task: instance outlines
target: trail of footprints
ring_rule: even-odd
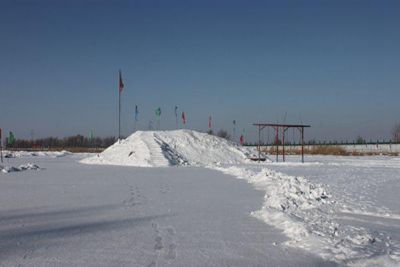
[[[136,185],[130,185],[129,188],[129,198],[123,201],[123,205],[127,208],[129,208],[142,204],[146,202],[146,197],[142,195],[139,189]]]
[[[173,227],[161,227],[156,223],[152,222],[152,227],[155,233],[154,244],[153,248],[155,255],[155,259],[147,267],[154,267],[162,265],[162,262],[169,262],[175,260],[176,256],[177,256],[176,251],[177,246],[175,242],[175,231]],[[129,185],[129,198],[123,201],[123,205],[128,209],[145,203],[147,201],[146,197],[142,195],[138,186],[134,185]],[[158,191],[162,194],[168,194],[171,190],[170,185],[162,185]]]
[[[152,226],[156,234],[154,246],[154,250],[156,253],[156,258],[149,266],[158,266],[158,263],[162,260],[171,261],[176,258],[176,250],[177,246],[175,242],[175,232],[174,228],[170,227],[161,227],[156,223],[152,223]]]
[[[161,185],[160,190],[159,188],[160,193],[165,194],[170,193],[171,189],[171,187],[169,185],[165,184],[163,185]]]
[[[129,188],[129,198],[124,200],[123,203],[123,204],[126,208],[130,208],[135,206],[138,205],[146,203],[147,201],[146,197],[142,195],[140,190],[138,186],[136,185],[130,185]],[[159,190],[160,193],[163,194],[168,194],[171,190],[170,186],[168,185],[162,185]]]

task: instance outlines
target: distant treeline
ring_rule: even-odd
[[[101,137],[90,138],[80,135],[74,135],[76,136],[71,136],[63,138],[51,137],[44,138],[32,140],[16,139],[11,145],[4,142],[3,147],[14,148],[69,148],[78,147],[83,148],[81,147],[88,148],[104,148],[108,147],[116,142],[116,137],[111,137],[99,138]]]

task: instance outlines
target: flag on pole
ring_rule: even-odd
[[[135,121],[138,121],[138,116],[139,114],[138,107],[136,104],[135,109]]]
[[[209,116],[208,124],[208,128],[211,129],[212,127],[212,118],[213,117]]]
[[[161,116],[161,108],[160,107],[156,109],[155,113],[158,118]]]
[[[236,137],[236,120],[233,120],[233,141],[235,141]]]
[[[3,162],[3,158],[2,143],[2,130],[0,127],[0,154],[1,162]]]
[[[174,112],[175,112],[176,125],[176,129],[178,129],[178,106],[175,106]]]
[[[124,87],[124,84],[122,78],[121,70],[119,70],[119,93],[121,93]]]
[[[9,135],[9,137],[7,139],[7,143],[8,145],[12,145],[14,143],[15,139],[14,135],[10,130]]]
[[[155,113],[157,118],[157,122],[158,130],[160,130],[160,120],[161,112],[161,108],[159,107],[160,108],[156,109]]]
[[[244,137],[243,133],[240,137],[240,144],[243,145],[244,143]]]
[[[119,88],[118,101],[118,140],[122,139],[121,138],[121,94],[124,87],[124,84],[122,78],[121,70],[119,70]]]
[[[94,139],[94,130],[92,129],[89,134],[89,140],[91,143]]]
[[[186,117],[184,112],[182,112],[182,122],[185,126],[186,122]]]

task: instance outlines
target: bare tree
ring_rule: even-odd
[[[400,142],[400,123],[396,124],[393,128],[392,133],[394,142]]]

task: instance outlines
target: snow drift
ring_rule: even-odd
[[[218,163],[228,163],[235,164],[245,162],[250,154],[246,148],[243,148],[234,143],[212,135],[191,130],[174,130],[172,131],[138,131],[127,138],[116,143],[98,155],[84,159],[80,162],[88,164],[98,164],[119,165],[145,167],[160,167],[180,165],[199,165],[203,166]]]
[[[63,157],[68,155],[72,155],[72,153],[68,151],[64,150],[60,151],[6,151],[8,150],[4,151],[4,157],[7,158],[17,158],[36,157],[50,157],[54,158]]]
[[[40,170],[40,167],[32,163],[26,163],[28,164],[23,164],[17,167],[11,166],[0,166],[0,172],[4,173],[17,172],[28,170]]]
[[[343,204],[326,191],[323,185],[312,183],[304,177],[298,176],[291,176],[262,167],[257,168],[253,166],[244,167],[231,166],[213,168],[238,178],[246,180],[260,190],[265,191],[264,202],[260,210],[252,212],[253,216],[281,230],[290,239],[282,244],[293,247],[300,248],[318,255],[327,260],[331,260],[344,265],[355,266],[395,266],[399,261],[398,253],[399,249],[398,245],[394,242],[384,233],[378,233],[360,226],[356,227],[338,223],[336,217]],[[379,264],[374,262],[379,260]]]

